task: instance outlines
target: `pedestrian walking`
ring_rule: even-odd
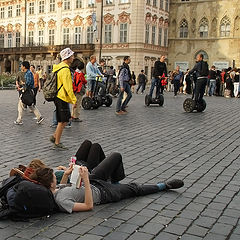
[[[127,105],[132,97],[131,88],[129,82],[131,79],[131,74],[129,66],[131,60],[129,56],[125,56],[124,59],[123,65],[120,67],[119,74],[119,79],[120,91],[117,102],[116,109],[116,113],[117,115],[121,115],[127,113],[126,109],[125,109]],[[126,99],[122,102],[124,91],[127,95]]]
[[[23,75],[19,74],[19,75],[16,82],[16,86],[19,93],[18,110],[18,116],[16,121],[14,121],[14,124],[18,125],[22,125],[23,123],[22,119],[23,117],[23,109],[24,111],[27,107],[22,101],[21,96],[27,92],[28,91],[33,91],[34,85],[34,78],[32,73],[30,70],[30,64],[28,61],[24,61],[21,65],[21,71],[25,74]],[[30,109],[34,114],[37,120],[37,124],[40,124],[44,119],[41,115],[41,114],[37,108],[34,104],[34,100],[33,99],[32,105],[29,106]]]
[[[138,87],[136,91],[136,94],[138,94],[138,92],[141,88],[141,94],[142,94],[144,93],[147,81],[147,77],[144,72],[144,70],[141,70],[141,72],[138,76],[137,80],[138,84]]]
[[[136,76],[133,70],[132,73],[132,78],[130,82],[131,90],[133,94],[134,92],[134,91],[136,83]]]
[[[35,70],[35,66],[33,65],[30,66],[30,71],[32,72],[34,79],[34,89],[33,87],[34,95],[34,105],[36,105],[36,97],[39,90],[40,93],[41,89],[41,83],[39,75],[39,73]]]
[[[239,75],[240,70],[237,70],[234,78],[234,97],[237,98],[238,96],[239,83],[240,73]]]
[[[72,79],[71,72],[69,68],[74,59],[74,52],[69,48],[64,48],[60,53],[60,54],[62,61],[60,64],[56,65],[53,66],[53,72],[54,72],[58,71],[57,76],[57,84],[58,90],[57,95],[54,101],[56,108],[57,121],[58,123],[55,133],[51,136],[50,141],[54,143],[53,149],[65,150],[69,149],[63,145],[60,141],[62,134],[63,131],[65,127],[71,118],[70,108],[69,107],[69,103],[74,104],[73,108],[75,108],[77,99],[76,98],[73,91]]]

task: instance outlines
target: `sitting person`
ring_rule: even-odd
[[[70,213],[75,212],[87,211],[92,210],[94,204],[102,204],[120,201],[120,200],[128,198],[156,193],[160,191],[179,188],[184,185],[183,181],[177,179],[152,185],[140,185],[136,183],[119,184],[119,181],[123,180],[125,177],[121,154],[117,153],[112,153],[112,154],[99,163],[99,165],[93,169],[90,175],[89,175],[87,167],[83,166],[79,167],[79,173],[83,181],[83,185],[78,189],[74,186],[61,186],[61,188],[57,188],[57,181],[52,169],[48,168],[41,168],[36,170],[31,176],[32,179],[42,184],[53,192],[55,200],[61,211]],[[73,169],[72,164],[64,173],[61,183],[66,184],[69,176],[71,175]],[[107,181],[110,179],[111,183]]]

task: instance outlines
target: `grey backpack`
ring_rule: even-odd
[[[45,100],[49,102],[54,101],[60,89],[62,88],[63,84],[58,88],[57,87],[57,74],[60,70],[64,68],[68,68],[69,70],[69,67],[65,66],[56,71],[51,73],[48,77],[44,84],[43,91],[44,96]]]

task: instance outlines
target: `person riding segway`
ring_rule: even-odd
[[[196,75],[195,85],[192,98],[188,98],[184,101],[183,106],[184,110],[187,112],[192,112],[195,110],[198,112],[202,112],[204,111],[206,107],[206,103],[204,99],[203,98],[208,78],[209,70],[208,64],[206,61],[202,61],[204,57],[203,54],[198,54],[196,58],[196,62],[197,62],[192,70],[190,70],[188,74],[192,74],[195,73]]]
[[[148,106],[151,104],[159,104],[159,106],[162,106],[164,103],[164,98],[160,91],[161,91],[162,87],[162,81],[165,76],[167,76],[167,69],[165,61],[165,56],[161,56],[160,60],[156,61],[154,65],[153,77],[152,79],[150,91],[149,95],[146,95],[145,100],[145,105]],[[152,98],[153,92],[156,85],[156,97],[154,98]]]

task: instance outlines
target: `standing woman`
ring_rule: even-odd
[[[85,84],[87,84],[87,82],[85,78],[84,73],[82,72],[84,68],[84,63],[78,59],[75,59],[71,67],[75,72],[74,71],[73,84],[73,90],[75,95],[77,99],[76,106],[75,108],[72,108],[72,121],[75,122],[82,122],[82,120],[78,117],[80,117],[80,113],[82,98],[85,93]]]
[[[238,96],[239,82],[240,75],[239,72],[240,70],[236,71],[236,73],[234,79],[234,97],[237,98]]]

